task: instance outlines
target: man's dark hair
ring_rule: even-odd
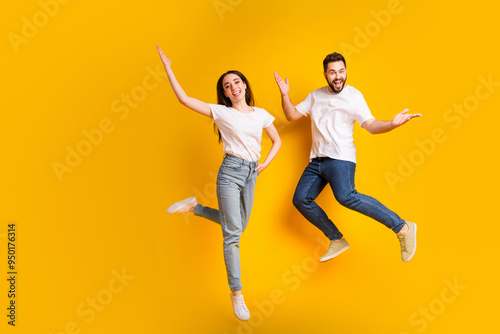
[[[328,64],[331,62],[341,61],[344,63],[344,67],[346,67],[346,62],[343,56],[340,54],[336,52],[330,54],[328,54],[323,61],[324,72],[326,72],[328,67]]]

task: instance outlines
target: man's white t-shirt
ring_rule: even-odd
[[[247,113],[242,113],[231,107],[227,107],[223,105],[214,104],[210,104],[211,109],[214,121],[221,133],[223,145],[223,152],[240,158],[249,161],[256,161],[260,158],[262,131],[273,123],[274,117],[265,110],[257,107],[252,107],[255,112]]]
[[[350,161],[356,163],[356,149],[353,142],[353,130],[355,121],[361,124],[367,120],[374,118],[371,113],[363,96],[358,90],[351,86],[347,85],[340,93],[330,93],[327,86],[315,90],[307,96],[305,100],[297,105],[296,109],[305,116],[311,115],[312,139],[312,146],[310,156],[311,160],[317,157],[329,157],[335,159]]]

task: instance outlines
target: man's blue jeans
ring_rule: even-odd
[[[354,179],[356,166],[354,162],[333,159],[326,157],[317,157],[310,162],[301,176],[294,195],[293,204],[306,219],[318,228],[331,240],[341,239],[343,235],[320,207],[316,204],[315,200],[328,183],[329,184],[337,201],[342,205],[348,208],[361,213],[378,221],[397,233],[402,229],[405,223],[397,214],[390,210],[377,200],[371,197],[358,193],[355,189]]]
[[[228,280],[231,291],[237,291],[242,290],[239,248],[240,237],[248,223],[253,205],[256,180],[259,173],[255,171],[258,161],[247,161],[230,155],[226,155],[220,168],[217,179],[217,193],[219,210],[203,206],[198,204],[193,211],[195,215],[208,219],[221,225],[224,239],[223,244],[224,256]]]

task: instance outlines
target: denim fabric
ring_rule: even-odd
[[[228,280],[231,291],[238,291],[242,289],[239,249],[239,245],[240,237],[248,223],[253,205],[255,184],[259,172],[254,171],[258,163],[257,161],[247,161],[230,155],[226,155],[220,167],[217,179],[217,193],[219,208],[218,210],[200,205],[195,206],[194,214],[201,217],[211,220],[221,225],[223,234],[223,243],[224,257]]]
[[[304,171],[298,183],[293,199],[293,203],[295,206],[304,217],[318,228],[331,240],[341,239],[343,235],[320,207],[316,204],[315,200],[328,183],[329,184],[337,201],[342,205],[348,208],[361,213],[378,221],[397,233],[402,229],[405,223],[397,214],[390,210],[377,200],[369,196],[358,193],[355,189],[354,179],[356,164],[349,161],[332,159],[327,157],[317,157],[311,161]]]

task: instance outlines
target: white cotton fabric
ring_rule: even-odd
[[[317,157],[329,157],[335,159],[350,161],[356,163],[356,150],[353,140],[353,130],[355,121],[361,124],[367,120],[374,118],[371,113],[363,96],[358,90],[351,86],[347,85],[340,93],[331,93],[326,86],[313,91],[307,96],[305,100],[297,105],[296,109],[305,116],[311,115],[312,141],[312,145],[310,155],[311,160]]]
[[[260,157],[262,133],[264,128],[266,128],[273,123],[274,117],[265,110],[257,107],[252,107],[254,111],[251,113],[242,113],[231,107],[227,107],[223,105],[214,104],[210,104],[211,109],[214,121],[221,133],[223,145],[223,152],[240,158],[249,161],[257,161]]]

